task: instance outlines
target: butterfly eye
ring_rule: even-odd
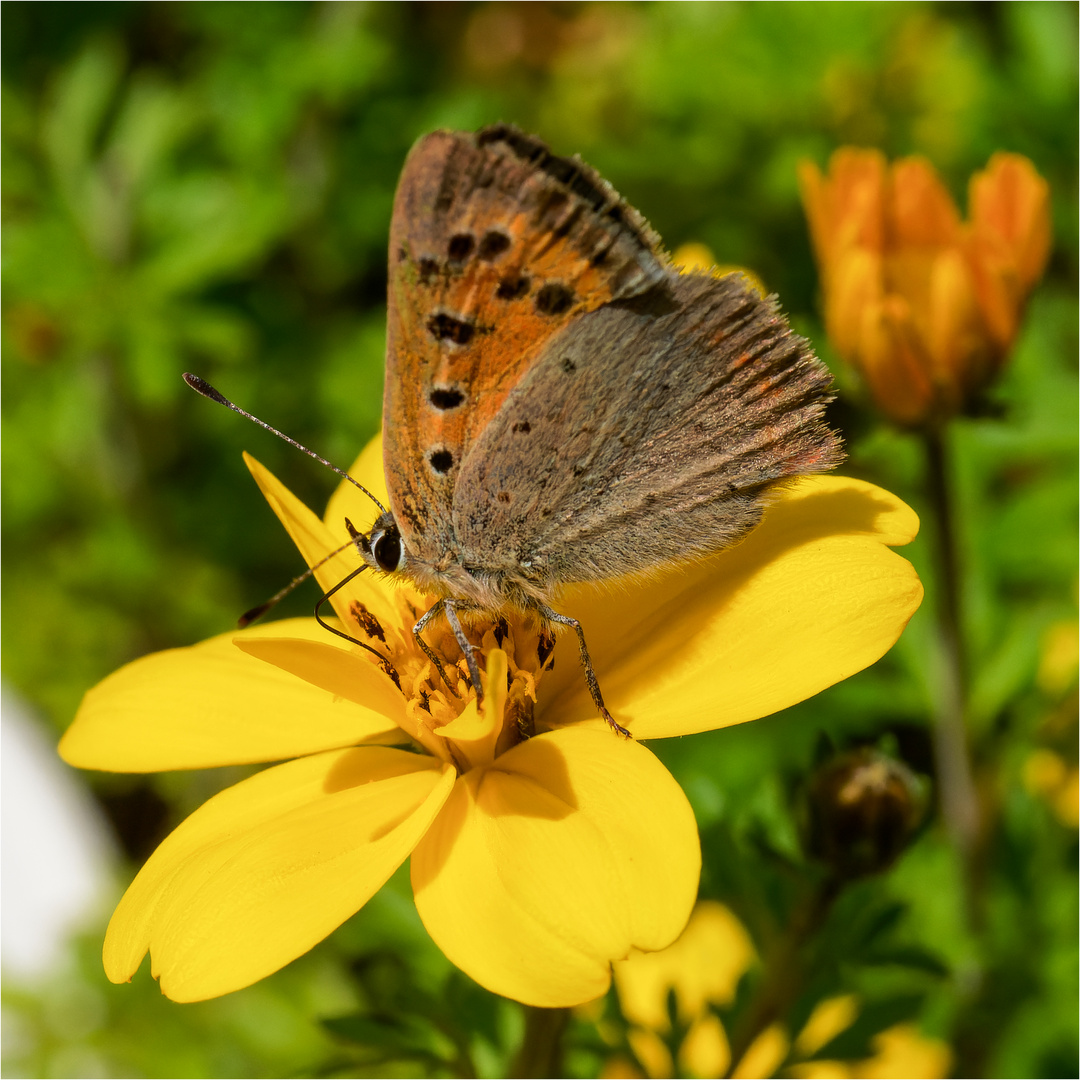
[[[404,551],[399,533],[396,527],[392,525],[376,536],[372,544],[372,554],[378,567],[387,572],[393,572],[400,569],[404,561]]]

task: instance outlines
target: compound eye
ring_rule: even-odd
[[[399,533],[396,526],[391,526],[375,538],[372,544],[372,553],[375,561],[379,568],[387,572],[393,572],[400,569],[404,560],[404,551]]]

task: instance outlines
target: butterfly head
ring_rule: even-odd
[[[398,573],[406,567],[407,557],[404,544],[392,511],[386,511],[376,521],[367,535],[357,532],[350,527],[350,531],[357,548],[367,565],[372,568],[388,573]]]
[[[407,541],[392,511],[387,509],[378,517],[367,534],[361,533],[346,519],[346,525],[356,549],[367,567],[409,582],[421,592],[440,597],[453,597],[464,606],[476,610],[491,612],[501,611],[508,605],[519,608],[530,606],[521,602],[510,575],[465,566],[456,550],[439,550],[434,557],[422,548],[418,551]]]

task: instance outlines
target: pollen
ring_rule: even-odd
[[[460,773],[491,762],[499,755],[535,734],[534,713],[538,684],[545,670],[550,670],[554,638],[535,618],[519,614],[488,616],[461,614],[466,635],[474,647],[484,683],[479,703],[463,655],[446,619],[438,616],[430,620],[421,633],[430,656],[410,629],[424,614],[431,600],[404,588],[395,594],[397,610],[390,619],[385,612],[381,620],[384,638],[371,637],[372,614],[357,603],[350,610],[356,635],[376,648],[377,656],[364,649],[364,654],[387,674],[405,700],[405,731],[419,747],[455,764]]]

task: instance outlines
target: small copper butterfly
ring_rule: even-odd
[[[575,629],[593,702],[612,725],[593,672],[580,623],[553,608],[561,585],[606,579],[728,547],[760,521],[768,484],[786,477],[830,469],[842,460],[838,438],[821,419],[832,379],[804,340],[792,333],[773,300],[763,300],[740,275],[679,274],[646,221],[583,161],[554,156],[540,140],[501,124],[473,134],[439,131],[420,139],[407,159],[397,191],[390,230],[388,332],[383,421],[384,465],[391,506],[358,543],[367,565],[401,576],[441,598],[416,626],[418,641],[428,620],[440,612],[448,619],[479,688],[479,670],[457,614],[515,609]]]
[[[408,579],[422,591],[441,597],[413,627],[418,643],[447,682],[440,659],[423,640],[423,628],[440,613],[448,620],[479,695],[480,671],[459,615],[514,610],[575,630],[587,682],[597,710],[620,732],[604,704],[579,621],[555,609],[562,585],[607,579],[721,550],[737,542],[760,521],[771,482],[832,468],[843,458],[838,437],[822,420],[832,378],[804,340],[792,332],[773,299],[762,299],[741,275],[679,274],[644,218],[583,161],[554,156],[543,142],[509,125],[495,125],[474,134],[438,131],[419,140],[406,161],[395,199],[390,232],[387,354],[383,417],[385,471],[390,503],[367,535],[349,529],[366,566]],[[200,380],[186,376],[193,387],[235,408]]]

